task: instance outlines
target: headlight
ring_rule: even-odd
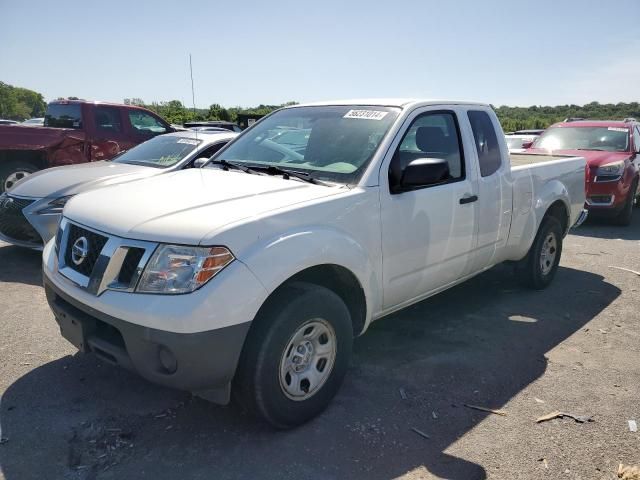
[[[622,175],[624,170],[624,161],[620,161],[611,163],[598,167],[596,174],[598,176],[613,176],[617,177]]]
[[[233,255],[226,247],[198,247],[174,245],[160,245],[153,254],[144,270],[136,291],[144,293],[174,294],[189,293],[199,288],[206,283],[235,259]]]
[[[62,196],[51,201],[43,208],[37,211],[38,214],[54,214],[61,213],[68,200],[74,196],[72,195]]]

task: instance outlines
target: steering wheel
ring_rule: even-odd
[[[297,152],[278,143],[268,139],[267,139],[260,143],[263,146],[271,150],[279,153],[283,155],[283,160],[290,163],[304,163],[304,156]]]

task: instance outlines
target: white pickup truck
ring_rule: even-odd
[[[348,367],[354,337],[365,332],[372,321],[447,289],[504,261],[514,261],[520,278],[533,288],[545,288],[555,277],[567,229],[584,218],[584,158],[522,155],[510,158],[499,122],[489,105],[464,102],[397,100],[364,100],[292,106],[268,115],[218,152],[206,166],[79,194],[67,203],[56,238],[47,244],[43,253],[45,291],[63,335],[80,350],[134,370],[152,382],[186,390],[218,403],[228,403],[232,393],[245,406],[278,428],[294,427],[320,413],[337,392]]]

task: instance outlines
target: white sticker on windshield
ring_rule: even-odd
[[[608,130],[611,131],[623,132],[627,132],[627,129],[623,127],[608,127]]]
[[[183,144],[198,145],[199,142],[197,140],[187,139],[181,139],[176,142],[179,144]]]
[[[351,110],[345,114],[343,118],[367,119],[372,120],[380,120],[384,118],[389,112],[382,111],[368,110]]]

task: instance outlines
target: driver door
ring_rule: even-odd
[[[391,309],[419,298],[455,281],[469,273],[474,246],[478,213],[476,175],[465,154],[458,118],[464,111],[420,109],[409,118],[408,125],[401,138],[396,140],[392,146],[394,153],[391,159],[384,162],[380,180],[384,298],[384,309]],[[434,185],[421,187],[399,193],[393,193],[392,185],[409,162],[424,157],[446,159],[449,164],[449,178],[444,182]]]

